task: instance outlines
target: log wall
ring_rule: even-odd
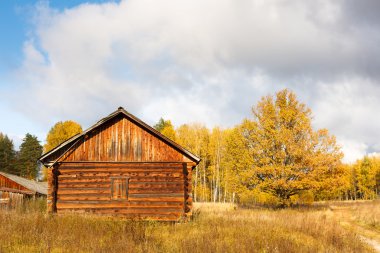
[[[48,181],[49,185],[48,200],[48,207],[50,211],[56,211],[59,213],[70,211],[81,212],[88,212],[100,214],[121,216],[136,219],[147,219],[171,221],[177,221],[183,217],[191,215],[192,198],[191,197],[191,172],[193,163],[173,162],[165,162],[143,163],[138,162],[100,163],[93,162],[85,163],[66,163],[61,163],[53,170],[49,170]],[[123,177],[128,178],[128,200],[113,200],[111,194],[111,180],[116,177]]]

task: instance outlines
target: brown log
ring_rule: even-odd
[[[148,207],[159,208],[164,208],[168,207],[173,208],[179,208],[179,209],[183,208],[183,203],[179,202],[175,202],[149,201],[151,202],[145,201],[126,201],[128,202],[122,201],[94,201],[88,202],[90,201],[72,201],[58,200],[57,205],[58,209],[63,208],[61,209],[90,208],[118,208],[116,207],[125,208],[131,207],[138,208]]]

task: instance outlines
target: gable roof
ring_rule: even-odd
[[[1,175],[22,186],[34,192],[36,192],[42,194],[47,195],[47,182],[38,182],[21,177],[11,174],[3,172],[0,172],[0,176]]]
[[[45,165],[51,166],[54,164],[46,164],[46,159],[53,154],[60,151],[64,149],[67,151],[71,149],[79,140],[90,132],[114,118],[119,115],[123,115],[132,122],[139,126],[151,134],[167,144],[176,150],[181,153],[194,162],[198,164],[201,159],[175,142],[165,136],[158,131],[141,120],[135,116],[126,111],[123,107],[119,107],[117,110],[106,117],[100,120],[95,124],[81,133],[78,134],[65,141],[56,147],[42,155],[38,160]]]

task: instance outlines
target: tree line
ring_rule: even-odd
[[[41,145],[36,136],[27,133],[24,138],[19,151],[15,151],[13,141],[6,135],[0,132],[0,171],[9,173],[24,177],[30,179],[37,179],[39,172],[39,168],[37,164],[37,159],[41,156],[43,149]]]
[[[154,127],[163,134],[179,143],[202,159],[194,173],[193,180],[193,197],[195,201],[236,202],[247,204],[257,204],[286,206],[294,204],[304,204],[320,200],[340,200],[373,199],[379,197],[380,191],[380,157],[365,157],[353,164],[346,164],[342,162],[343,154],[333,135],[329,134],[327,129],[313,130],[311,123],[312,117],[311,110],[304,104],[298,101],[294,93],[285,89],[273,95],[265,96],[252,109],[252,117],[244,120],[235,127],[224,129],[217,127],[209,129],[199,124],[184,124],[175,129],[170,120],[161,119]]]
[[[43,147],[37,137],[28,133],[25,136],[20,147],[20,151],[15,151],[14,144],[12,140],[6,135],[0,132],[0,171],[20,176],[26,178],[36,180],[46,180],[47,174],[46,168],[37,163],[37,159],[41,156],[43,152],[47,152],[64,141],[77,134],[83,131],[78,123],[69,120],[64,122],[57,122],[49,131],[46,138],[46,143]]]
[[[327,129],[312,129],[312,112],[305,104],[299,101],[294,93],[286,89],[264,97],[252,109],[252,116],[245,119],[239,124],[231,128],[224,129],[217,127],[210,129],[201,124],[193,123],[174,127],[170,120],[160,119],[154,128],[201,158],[201,161],[193,175],[193,201],[236,202],[244,204],[257,204],[286,206],[294,204],[303,204],[321,200],[342,200],[373,199],[380,196],[380,157],[365,157],[352,164],[342,163],[343,154],[333,135],[329,134]],[[14,151],[13,142],[5,135],[0,133],[0,170],[30,178],[36,178],[39,170],[36,161],[43,151],[48,151],[83,130],[78,123],[71,121],[57,122],[47,134],[46,143],[43,148],[35,136],[27,134],[22,143],[19,152]],[[43,173],[46,177],[46,168],[42,168]]]

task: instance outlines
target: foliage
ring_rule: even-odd
[[[44,152],[47,152],[54,148],[66,140],[77,134],[81,133],[82,131],[82,127],[77,123],[73,121],[69,120],[70,121],[58,122],[50,129],[50,130],[47,135],[46,142],[44,146]]]
[[[372,157],[365,156],[364,158],[357,161],[349,167],[351,172],[349,176],[350,176],[351,187],[347,191],[347,195],[352,199],[373,199],[377,197],[380,193],[380,157],[376,156]]]
[[[320,191],[327,189],[331,191],[336,185],[328,182],[332,180],[339,181],[344,173],[340,170],[342,154],[333,136],[330,136],[326,130],[313,131],[311,124],[311,110],[304,104],[299,102],[294,93],[285,89],[277,93],[274,97],[270,96],[264,97],[252,110],[254,116],[252,120],[246,119],[234,132],[229,142],[227,155],[235,180],[236,192],[241,193],[245,191],[252,191],[258,189],[263,192],[268,193],[277,198],[279,205],[290,205],[292,196],[309,190]]]
[[[18,165],[19,175],[20,175],[29,179],[36,179],[38,175],[39,169],[37,163],[37,159],[41,156],[43,149],[38,140],[37,137],[27,133],[24,139],[22,145],[21,143],[18,159]]]
[[[211,198],[211,190],[209,182],[210,174],[209,166],[210,166],[209,144],[210,140],[210,133],[208,129],[204,126],[199,124],[184,124],[178,128],[176,132],[177,136],[177,142],[181,145],[201,158],[201,161],[197,168],[194,172],[193,179],[193,192],[195,201],[209,201]]]
[[[373,199],[374,197],[376,182],[376,178],[377,168],[375,168],[374,164],[375,163],[368,158],[369,157],[364,157],[363,160],[358,163],[353,167],[356,171],[357,178],[358,192],[362,199]]]
[[[226,183],[226,178],[227,174],[226,168],[223,163],[223,158],[225,155],[225,133],[221,128],[216,127],[211,130],[209,141],[209,146],[208,152],[209,150],[210,163],[208,169],[210,174],[210,189],[212,189],[212,193],[211,200],[214,202],[218,202],[225,201],[227,197],[227,189],[228,185]]]
[[[306,105],[298,101],[294,93],[284,89],[273,96],[263,97],[259,103],[253,108],[253,119],[245,119],[240,125],[227,129],[221,129],[217,127],[209,129],[199,123],[185,124],[175,129],[176,141],[184,147],[201,158],[201,162],[193,173],[193,197],[195,201],[232,202],[238,201],[242,204],[265,204],[270,205],[309,204],[316,200],[331,200],[342,199],[375,198],[380,192],[380,161],[376,162],[371,157],[371,168],[367,175],[365,167],[346,165],[341,162],[342,154],[334,136],[330,135],[326,129],[314,131],[311,126],[311,111]],[[155,127],[162,131],[167,121],[161,119]]]
[[[176,140],[176,133],[172,124],[170,120],[165,120],[162,118],[160,118],[159,122],[155,125],[154,126],[155,129],[167,137],[172,140]]]
[[[160,132],[163,130],[166,124],[166,121],[161,117],[157,123],[157,124],[154,125],[153,128]]]
[[[44,152],[46,153],[60,144],[73,136],[82,132],[82,127],[77,123],[73,121],[69,120],[67,121],[61,122],[57,122],[50,130],[47,135],[46,142],[44,146]],[[41,170],[43,175],[43,180],[47,180],[47,168],[43,166],[42,166]]]
[[[15,165],[16,159],[16,153],[14,149],[13,141],[6,135],[0,132],[0,171],[8,172],[9,173],[13,173],[13,174],[17,172],[16,169]]]

